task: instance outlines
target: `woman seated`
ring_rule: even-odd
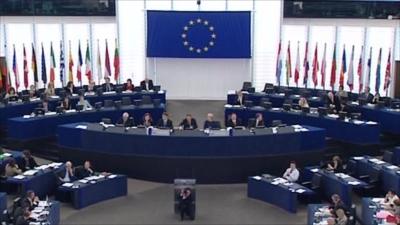
[[[82,105],[83,107],[84,112],[85,110],[89,110],[93,108],[89,102],[85,99],[83,94],[82,93],[79,97],[79,101],[77,102],[77,106]]]
[[[33,169],[38,166],[38,165],[35,160],[32,156],[29,150],[24,150],[23,153],[23,160],[21,165],[21,169],[24,171],[28,170]]]
[[[299,102],[298,103],[301,108],[309,108],[309,105],[307,99],[304,97],[300,97]]]
[[[32,84],[31,86],[30,84],[29,92],[29,96],[30,98],[34,98],[38,97],[37,90],[36,91],[36,86]]]
[[[131,79],[127,79],[127,81],[124,85],[123,90],[126,91],[132,91],[134,90],[134,86]]]
[[[249,128],[265,127],[265,122],[264,122],[262,113],[257,113],[254,120],[249,123]]]
[[[327,169],[328,171],[332,171],[336,173],[340,173],[344,171],[343,164],[343,163],[340,157],[336,155],[337,156],[333,156],[332,160],[327,164]]]
[[[4,98],[7,99],[15,99],[15,97],[19,97],[18,96],[14,87],[10,87],[7,93]]]
[[[47,86],[47,88],[45,92],[47,96],[56,96],[54,84],[53,82],[49,82]]]
[[[18,166],[14,158],[10,158],[7,164],[6,163],[5,172],[5,176],[8,177],[12,177],[16,175],[18,175],[22,173],[22,171]]]
[[[74,85],[72,81],[69,81],[67,84],[67,85],[64,89],[67,96],[71,96],[71,95],[75,94],[75,89]]]
[[[381,98],[379,93],[377,92],[374,96],[372,100],[372,104],[376,104],[380,101],[380,97]]]
[[[237,118],[237,117],[236,113],[232,113],[230,116],[230,117],[227,122],[226,127],[230,127],[234,128],[240,126],[242,126],[242,123],[240,118]]]
[[[141,125],[145,127],[148,127],[153,126],[153,121],[150,113],[145,113],[143,117]]]
[[[389,190],[386,195],[384,199],[383,204],[382,204],[385,209],[390,210],[394,212],[395,208],[395,206],[394,202],[399,199],[398,197],[393,190]]]
[[[95,95],[95,82],[94,81],[90,81],[88,85],[88,89],[87,94],[93,95],[94,93]]]
[[[64,97],[63,101],[62,101],[60,106],[63,107],[64,110],[71,110],[72,108],[72,106],[70,100],[68,96]]]

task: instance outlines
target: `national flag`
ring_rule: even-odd
[[[381,62],[382,52],[382,48],[380,48],[378,59],[377,67],[376,71],[376,75],[375,90],[376,93],[379,93],[380,88],[380,84],[381,68]]]
[[[79,40],[78,49],[78,56],[77,73],[77,79],[80,84],[82,84],[82,74],[81,69],[83,62],[81,50],[81,45]]]
[[[323,57],[321,64],[321,85],[325,91],[325,87],[326,73],[326,51],[327,45],[325,42],[324,46]]]
[[[277,57],[276,68],[276,77],[278,86],[280,86],[280,81],[282,65],[281,52],[281,42],[280,40],[278,47]]]
[[[337,67],[336,62],[336,42],[334,45],[333,54],[331,70],[330,85],[333,91],[336,81],[336,71]]]
[[[23,47],[23,56],[24,60],[23,58],[24,75],[24,85],[25,89],[27,89],[29,85],[29,81],[28,74],[29,73],[27,57],[25,46],[24,44]]]
[[[352,49],[351,56],[349,64],[348,73],[347,85],[349,86],[350,90],[350,92],[352,92],[354,83],[354,73],[353,69],[354,70],[353,66],[354,60],[354,53],[355,47],[353,44]]]
[[[4,64],[0,66],[1,71],[0,72],[0,77],[1,75],[2,79],[6,79],[4,81],[4,87],[6,92],[8,92],[10,88],[11,83],[10,78],[7,62],[7,60],[4,60]]]
[[[56,66],[54,52],[52,43],[51,41],[50,50],[50,82],[53,82],[54,85],[55,77],[55,68]]]
[[[68,67],[69,81],[72,81],[73,83],[73,68],[74,64],[73,59],[71,47],[71,40],[69,43],[69,62]]]
[[[361,93],[363,89],[363,66],[362,68],[363,61],[363,57],[362,59],[364,51],[363,45],[361,48],[360,56],[358,62],[357,70],[357,74],[359,77],[359,93]]]
[[[342,62],[340,71],[339,84],[340,86],[344,86],[344,78],[346,71],[347,73],[346,57],[346,53],[345,44],[343,47]]]
[[[314,89],[317,86],[318,82],[318,77],[317,77],[319,69],[318,54],[318,45],[316,42],[316,46],[315,48],[313,61],[312,66],[313,66],[312,77],[314,85]]]
[[[300,77],[300,58],[299,47],[299,43],[298,41],[297,49],[296,58],[296,62],[295,69],[294,78],[296,85],[297,87],[298,85],[298,81]]]
[[[292,71],[291,62],[291,58],[290,45],[290,41],[289,41],[287,50],[286,63],[286,83],[288,87],[289,85],[289,81],[292,76],[291,69]]]
[[[46,67],[45,54],[43,44],[42,42],[42,54],[41,59],[42,79],[44,86],[47,82],[47,71]]]
[[[367,76],[365,84],[365,87],[371,88],[370,87],[371,72],[372,64],[372,47],[370,47],[370,51],[369,58],[367,64]]]
[[[117,40],[116,41],[115,46],[114,63],[114,78],[119,84],[120,70],[120,63],[119,52]]]
[[[86,68],[85,75],[87,76],[89,83],[92,81],[92,77],[91,64],[91,58],[89,48],[89,42],[87,42],[87,46],[85,56],[85,70]]]
[[[109,58],[108,43],[106,39],[106,44],[105,59],[105,77],[110,77],[111,75],[110,56]]]
[[[385,91],[388,90],[391,80],[391,49],[389,49],[389,53],[387,62],[385,74],[385,78],[384,89]]]
[[[307,87],[308,79],[309,64],[308,57],[308,42],[306,42],[305,54],[303,63],[304,71],[303,86],[304,84],[306,88]]]
[[[62,41],[60,41],[60,80],[62,84],[63,87],[65,83],[65,60],[64,49],[62,43]]]
[[[37,63],[35,49],[33,43],[32,44],[32,60],[31,65],[34,77],[34,81],[35,87],[37,82],[38,82],[38,78]]]
[[[98,49],[97,56],[97,74],[98,84],[102,83],[101,82],[102,76],[102,69],[101,58],[100,49],[99,42],[98,40],[97,51]]]
[[[19,74],[16,55],[15,45],[13,45],[13,71],[15,78],[15,84],[16,90],[17,92],[20,85],[19,80]]]

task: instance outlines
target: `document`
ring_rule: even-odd
[[[297,189],[296,192],[301,194],[302,193],[306,192],[306,190],[302,189]]]
[[[256,180],[260,180],[263,179],[259,176],[253,176],[252,178]],[[112,175],[108,177],[114,176]]]
[[[317,168],[313,168],[315,169],[311,169],[311,172],[315,173],[319,171],[319,169]]]
[[[75,127],[78,129],[87,129],[87,126],[85,125],[79,125]]]
[[[23,118],[26,119],[31,118],[31,116],[29,115],[24,115]]]
[[[3,156],[6,157],[11,157],[13,155],[10,153],[3,153]]]
[[[359,157],[353,157],[354,160],[361,160],[365,158],[361,156]]]
[[[353,120],[353,123],[358,125],[363,124],[366,122],[359,120]]]
[[[394,170],[399,168],[400,167],[393,165],[387,166],[388,169]]]
[[[234,90],[228,90],[228,95],[236,94],[236,91]]]
[[[67,110],[64,112],[69,113],[73,113],[77,111],[74,109],[70,109],[72,110]]]
[[[104,95],[116,94],[116,92],[114,91],[110,91],[108,92],[103,92],[103,96]]]
[[[225,104],[225,106],[223,107],[227,108],[231,108],[233,106],[229,104]]]
[[[73,185],[73,183],[65,183],[61,186],[66,187],[72,187]]]
[[[373,121],[369,121],[365,123],[368,125],[376,125],[378,123]]]
[[[89,182],[89,180],[82,179],[78,181],[81,183],[84,183],[85,184]]]
[[[39,170],[29,170],[27,171],[26,171],[22,174],[26,176],[31,176],[35,175],[38,171]]]
[[[358,185],[361,183],[358,181],[351,181],[349,182],[348,183],[348,184],[352,185],[356,186],[354,185]]]
[[[25,176],[23,175],[17,175],[13,177],[16,179],[20,179],[20,180],[25,178]]]
[[[110,175],[107,177],[111,179],[117,177],[117,175],[113,174],[114,175]],[[260,179],[262,178],[258,176]],[[253,178],[257,179],[254,177],[253,177]]]

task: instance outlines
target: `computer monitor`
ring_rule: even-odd
[[[266,109],[267,110],[271,109],[272,107],[272,103],[268,101],[263,101],[265,102],[261,102],[260,105],[262,107]]]
[[[45,113],[43,108],[35,108],[34,111],[35,116],[38,116],[46,114]]]
[[[102,102],[96,102],[95,104],[95,108],[96,110],[100,110],[102,107]]]
[[[76,106],[76,111],[81,112],[79,111],[83,111],[84,105],[79,104],[77,105]]]
[[[291,105],[289,104],[283,104],[283,109],[286,111],[290,111],[291,107]]]
[[[101,87],[97,87],[96,89],[96,93],[98,96],[102,96],[103,92],[103,88]]]
[[[64,112],[64,108],[62,106],[58,106],[57,108],[56,106],[56,113],[58,114],[62,114]]]
[[[292,104],[292,109],[297,110],[301,110],[301,108],[299,104]]]
[[[347,113],[343,111],[341,111],[337,114],[339,114],[339,120],[345,120]]]
[[[85,93],[85,89],[83,88],[81,89],[80,89],[77,91],[78,95],[84,95]]]
[[[8,99],[9,102],[14,102],[18,101],[18,96],[10,96]]]
[[[383,101],[378,101],[376,105],[377,108],[384,108],[385,106],[385,102]]]
[[[121,100],[118,100],[114,101],[114,106],[118,109],[120,109],[122,105],[122,101]]]
[[[160,91],[161,90],[161,86],[160,85],[157,85],[153,86],[153,91],[156,92]]]
[[[121,94],[123,90],[123,87],[121,86],[117,86],[115,89],[115,90],[117,94]]]
[[[310,108],[308,107],[302,107],[301,110],[303,113],[310,113]]]
[[[28,95],[22,95],[22,102],[27,103],[31,102],[30,101],[30,96]]]
[[[105,124],[112,124],[112,122],[110,118],[102,118],[102,122]]]
[[[210,127],[208,128],[213,129],[221,129],[221,123],[218,121],[214,121],[210,122]]]
[[[391,108],[394,109],[400,109],[400,101],[393,101],[391,104]]]

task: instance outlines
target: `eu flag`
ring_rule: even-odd
[[[251,14],[249,11],[241,12],[220,12],[214,11],[210,12],[166,11],[147,11],[147,57],[193,58],[251,58],[251,37],[250,33],[251,29]]]

